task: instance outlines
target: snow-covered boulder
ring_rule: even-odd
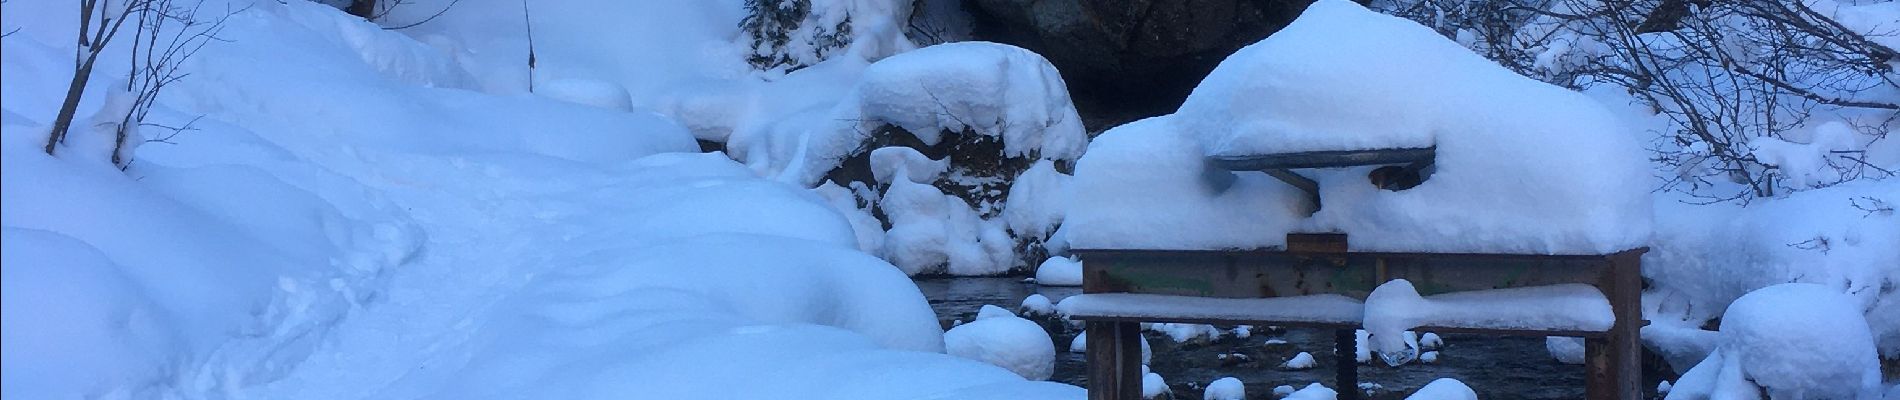
[[[1000,220],[982,218],[961,199],[945,194],[936,187],[906,179],[893,179],[877,204],[890,221],[891,228],[885,232],[882,255],[909,275],[932,273],[947,273],[955,275],[991,275],[1005,272],[1015,265],[1014,244]],[[901,173],[893,172],[894,176],[908,176],[913,170],[904,167]]]
[[[1814,284],[1792,283],[1772,286],[1751,292],[1736,300],[1724,314],[1721,330],[1722,342],[1711,355],[1681,377],[1666,398],[1672,400],[1756,398],[1759,392],[1777,399],[1876,399],[1881,397],[1880,367],[1871,332],[1858,304],[1836,289]]]
[[[1052,257],[1044,261],[1037,269],[1035,277],[1037,284],[1048,286],[1080,286],[1083,282],[1083,272],[1081,262],[1076,259],[1065,257]]]
[[[952,328],[943,335],[946,353],[956,356],[981,361],[1002,367],[1031,380],[1044,380],[1053,375],[1055,356],[1055,347],[1048,333],[1034,322],[1014,316],[1007,311],[997,308],[998,313],[987,316],[980,314],[977,320]]]
[[[1478,396],[1471,388],[1460,381],[1452,378],[1440,378],[1429,383],[1406,398],[1408,400],[1477,400]]]
[[[1245,400],[1245,385],[1239,379],[1232,377],[1223,377],[1210,382],[1207,386],[1203,395],[1203,400]]]

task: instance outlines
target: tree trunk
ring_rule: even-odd
[[[97,56],[97,52],[91,52],[84,62],[77,65],[66,96],[61,108],[54,121],[52,129],[48,136],[44,151],[50,155],[54,154],[56,145],[62,142],[69,130],[76,113],[76,109],[89,79],[95,61]]]

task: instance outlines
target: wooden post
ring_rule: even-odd
[[[1140,324],[1136,322],[1108,321],[1092,321],[1086,323],[1087,340],[1088,396],[1089,400],[1127,400],[1140,399],[1142,379],[1141,372],[1141,345]]]
[[[1592,400],[1641,399],[1641,362],[1640,329],[1644,322],[1641,315],[1641,292],[1640,257],[1644,250],[1638,249],[1613,254],[1609,258],[1610,266],[1598,286],[1604,293],[1615,316],[1615,323],[1605,337],[1586,339],[1586,397]]]
[[[1340,400],[1356,400],[1360,398],[1357,379],[1357,351],[1356,332],[1352,329],[1341,329],[1335,331],[1336,378],[1335,383]]]

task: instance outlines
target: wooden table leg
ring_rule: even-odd
[[[1335,384],[1339,400],[1358,400],[1361,396],[1358,388],[1357,373],[1357,350],[1356,331],[1352,329],[1335,330],[1335,339],[1336,371]]]
[[[1135,400],[1141,397],[1141,344],[1140,324],[1135,322],[1093,321],[1086,323],[1088,372],[1088,398],[1092,400]]]

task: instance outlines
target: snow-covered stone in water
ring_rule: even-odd
[[[1478,396],[1472,389],[1460,381],[1452,378],[1440,378],[1429,383],[1406,398],[1408,400],[1477,400]]]
[[[1203,400],[1245,400],[1245,388],[1243,383],[1239,379],[1232,377],[1223,377],[1210,382],[1204,391]]]
[[[1585,361],[1585,348],[1583,339],[1574,337],[1561,337],[1553,336],[1546,338],[1546,347],[1549,354],[1560,363],[1576,365],[1582,365]]]
[[[1444,343],[1442,338],[1434,332],[1427,332],[1420,336],[1419,340],[1419,344],[1422,349],[1433,350],[1443,347]]]
[[[626,89],[618,83],[591,79],[561,78],[563,79],[551,79],[536,86],[535,93],[550,98],[572,103],[619,111],[633,111],[631,98]]]
[[[1319,383],[1313,383],[1280,399],[1282,400],[1335,400],[1337,397],[1337,392]]]
[[[1142,383],[1142,398],[1147,399],[1152,399],[1157,398],[1164,394],[1171,393],[1171,389],[1167,384],[1162,376],[1156,373],[1150,372],[1146,372],[1146,366],[1144,366],[1144,373]]]
[[[1665,380],[1659,382],[1656,388],[1656,392],[1660,394],[1666,394],[1670,392],[1673,388],[1672,382]]]
[[[914,149],[906,147],[883,147],[871,150],[869,161],[874,180],[880,183],[888,184],[900,177],[910,182],[928,184],[934,181],[948,170],[948,159],[938,160],[931,159]]]
[[[992,318],[1007,317],[1017,317],[1017,315],[1010,311],[1001,307],[986,304],[980,308],[975,318],[976,320],[980,320]]]
[[[1759,289],[1737,299],[1724,313],[1720,332],[1723,340],[1714,353],[1682,376],[1666,398],[1671,400],[1696,399],[1755,398],[1755,393],[1766,393],[1770,399],[1871,399],[1881,397],[1882,387],[1879,364],[1871,332],[1857,302],[1836,289],[1817,284],[1789,283]]]
[[[1088,139],[1059,73],[1040,56],[1022,48],[987,42],[955,42],[905,52],[880,60],[866,68],[856,87],[831,112],[827,123],[806,132],[792,154],[785,156],[789,162],[780,179],[810,184],[858,149],[882,123],[903,128],[929,146],[941,142],[943,131],[962,132],[967,129],[981,135],[1000,137],[1003,144],[1003,156],[1072,161],[1084,152]]]
[[[1500,252],[1550,254],[1603,254],[1647,245],[1651,227],[1650,170],[1640,143],[1603,105],[1583,95],[1516,74],[1416,23],[1370,11],[1347,0],[1317,1],[1285,29],[1228,57],[1200,83],[1176,113],[1128,124],[1100,135],[1077,166],[1075,204],[1064,227],[1074,248],[1152,248],[1197,249],[1252,248],[1281,245],[1285,234],[1293,230],[1348,233],[1359,251]],[[1263,174],[1210,170],[1204,157],[1434,146],[1436,162],[1424,184],[1398,193],[1367,184],[1367,167],[1307,172],[1319,182],[1325,206],[1307,218],[1308,205]],[[1141,141],[1144,163],[1118,160],[1130,141]],[[1092,162],[1098,151],[1112,153]],[[1122,184],[1094,181],[1122,179]]]
[[[1253,327],[1249,325],[1240,325],[1228,331],[1236,338],[1243,339],[1251,337],[1253,329]]]
[[[1008,223],[1011,231],[1020,237],[1047,238],[1052,234],[1055,227],[1062,222],[1067,205],[1071,202],[1068,189],[1072,177],[1057,171],[1052,160],[1039,160],[1012,181],[1002,214]]]
[[[1090,143],[1088,153],[1077,161],[1072,187],[1072,201],[1063,222],[1055,236],[1062,238],[1070,249],[1206,249],[1257,248],[1284,244],[1284,237],[1312,207],[1298,190],[1261,173],[1233,173],[1211,167],[1193,136],[1177,127],[1170,117],[1156,117],[1118,126],[1101,134]]]
[[[1282,397],[1289,396],[1297,390],[1293,386],[1289,385],[1281,385],[1273,388],[1273,394],[1277,397]]]
[[[1288,370],[1301,370],[1313,368],[1317,365],[1314,357],[1309,352],[1300,352],[1280,366]]]
[[[1047,286],[1081,286],[1083,275],[1081,262],[1076,259],[1065,257],[1051,257],[1043,262],[1036,271],[1036,283]]]
[[[1419,356],[1419,361],[1426,364],[1434,364],[1438,361],[1439,357],[1439,351],[1426,351]]]
[[[1031,294],[1024,299],[1019,307],[1023,314],[1030,316],[1050,316],[1055,314],[1055,306],[1047,297],[1040,294]]]
[[[1290,343],[1283,339],[1269,339],[1263,342],[1263,346],[1271,346],[1286,345]]]
[[[1003,316],[980,317],[975,321],[952,328],[944,334],[945,349],[947,354],[981,361],[1002,367],[1031,380],[1047,380],[1053,373],[1055,358],[1055,347],[1046,331],[1034,322],[1011,315]]]

